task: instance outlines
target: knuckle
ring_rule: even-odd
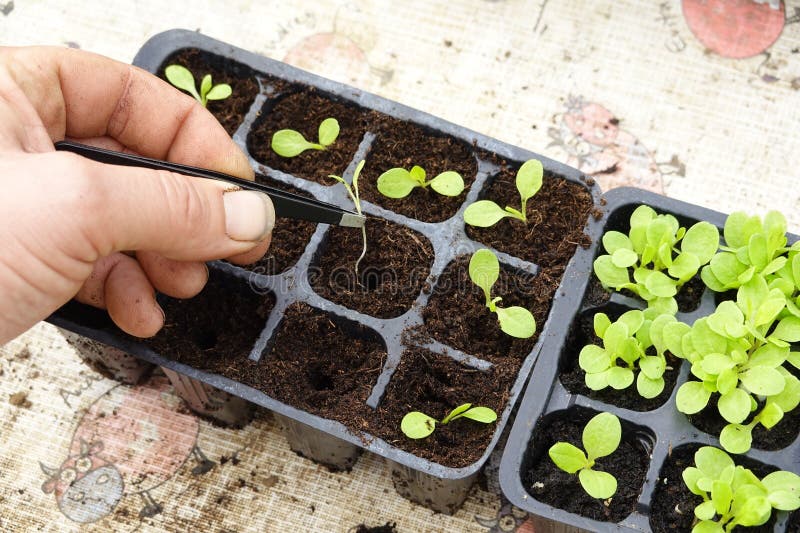
[[[171,226],[185,228],[193,235],[199,234],[210,219],[211,207],[207,199],[195,185],[191,178],[166,171],[159,171],[159,181],[162,195],[169,208],[169,221]]]

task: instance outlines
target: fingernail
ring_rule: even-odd
[[[263,240],[274,229],[275,215],[272,203],[267,195],[259,192],[243,190],[235,190],[223,193],[223,198],[226,221],[226,233],[230,238],[238,241],[255,242]]]

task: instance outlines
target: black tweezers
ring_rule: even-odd
[[[272,201],[277,217],[281,217],[342,226],[359,228],[364,226],[366,218],[360,214],[343,209],[335,205],[283,191],[278,189],[218,172],[200,168],[90,146],[70,141],[60,141],[55,143],[56,150],[71,152],[98,162],[115,165],[139,167],[158,170],[166,170],[194,177],[213,179],[231,183],[243,189],[259,191],[267,194]]]

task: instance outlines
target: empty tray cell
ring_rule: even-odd
[[[703,502],[703,498],[690,492],[682,477],[682,472],[688,467],[695,466],[695,452],[703,446],[701,444],[691,443],[674,448],[661,467],[650,504],[650,523],[653,533],[665,533],[677,531],[691,531],[695,518],[694,507]],[[749,469],[760,478],[778,469],[741,455],[730,455],[736,464]],[[756,533],[773,533],[778,511],[773,511],[772,516],[766,524],[756,527],[735,527],[735,532],[739,530]]]
[[[168,57],[158,70],[158,76],[166,80],[164,72],[167,66],[175,64],[187,67],[194,77],[195,86],[198,91],[204,75],[211,74],[213,85],[224,83],[230,84],[232,92],[230,97],[220,100],[209,100],[206,107],[217,119],[231,136],[242,122],[260,89],[254,72],[250,67],[230,59],[193,48],[180,49]]]
[[[466,225],[467,234],[470,238],[499,250],[545,267],[555,267],[562,271],[579,246],[588,247],[592,242],[584,232],[584,228],[594,207],[592,197],[587,187],[567,180],[551,173],[545,172],[541,189],[527,201],[526,211],[527,223],[513,218],[504,218],[489,228],[482,228]],[[520,210],[521,200],[516,185],[516,175],[519,164],[512,167],[505,167],[488,182],[479,199],[495,201],[502,209],[507,206]]]
[[[496,314],[488,309],[483,291],[471,281],[468,274],[469,256],[461,256],[449,264],[437,281],[427,306],[423,310],[424,326],[422,330],[440,342],[477,357],[495,362],[513,358],[520,363],[531,352],[542,329],[559,281],[542,273],[537,275],[515,270],[501,263],[500,276],[492,289],[492,296],[503,297],[498,305],[502,307],[522,306],[532,313],[536,321],[536,332],[532,338],[524,339],[511,337],[500,329]]]
[[[278,219],[273,230],[269,249],[261,259],[255,263],[243,266],[247,270],[266,275],[274,275],[282,273],[295,265],[304,252],[317,226],[315,223],[302,220]],[[311,194],[263,175],[257,174],[256,181],[274,188],[306,197],[313,198]]]
[[[376,122],[377,136],[368,154],[360,185],[362,198],[397,213],[426,222],[439,222],[454,216],[464,201],[467,193],[476,176],[477,162],[469,146],[455,138],[433,133],[413,124],[383,116]],[[386,197],[377,190],[377,179],[385,171],[398,167],[409,170],[415,165],[424,168],[427,181],[446,171],[456,171],[464,178],[465,190],[456,197],[442,196],[429,186],[424,189],[416,186],[406,198],[397,199]]]
[[[595,335],[594,326],[594,316],[599,313],[605,313],[613,323],[619,316],[631,309],[612,303],[596,309],[590,309],[576,316],[572,323],[568,337],[560,357],[559,376],[562,383],[571,393],[584,395],[616,406],[637,411],[648,411],[658,408],[668,401],[677,380],[682,361],[669,353],[665,354],[667,365],[663,377],[665,383],[663,391],[655,398],[647,399],[638,394],[636,381],[639,372],[638,365],[634,369],[634,381],[627,389],[617,390],[610,387],[597,391],[589,389],[585,383],[585,372],[579,365],[579,355],[584,346],[591,344],[604,347],[603,340]],[[644,352],[649,356],[656,355],[655,348],[651,347]],[[621,359],[617,359],[617,365],[626,367],[626,363]]]
[[[166,316],[165,326],[155,337],[145,340],[146,344],[163,356],[199,369],[237,379],[240,367],[248,361],[248,357],[266,322],[276,299],[272,293],[258,294],[243,281],[212,267],[208,283],[201,293],[193,298],[184,300],[165,297],[159,299]]]
[[[532,497],[539,501],[567,511],[601,521],[619,522],[634,511],[644,483],[655,438],[650,431],[621,420],[622,428],[622,439],[617,450],[608,456],[596,459],[594,469],[612,474],[617,480],[617,490],[610,502],[591,497],[583,489],[576,474],[569,474],[557,467],[548,454],[550,447],[557,442],[567,442],[585,451],[582,442],[582,435],[585,424],[599,412],[579,407],[573,407],[567,410],[553,412],[541,418],[533,432],[534,437],[526,451],[520,473],[524,487]]]
[[[368,432],[387,441],[394,446],[436,463],[453,468],[466,467],[480,459],[495,433],[496,423],[484,424],[461,418],[444,425],[438,424],[433,434],[423,439],[412,439],[403,434],[400,428],[401,420],[410,411],[420,411],[440,421],[453,409],[465,403],[492,408],[500,417],[508,398],[510,387],[516,376],[516,368],[494,367],[483,371],[458,363],[445,354],[439,354],[417,347],[409,347],[404,351],[401,361],[391,379],[374,415],[368,418]]]
[[[369,113],[353,104],[327,96],[312,89],[308,89],[302,92],[291,94],[266,102],[247,139],[248,150],[256,160],[272,168],[325,185],[335,185],[336,181],[329,178],[331,174],[341,176],[353,158],[367,130],[367,119]],[[272,135],[280,129],[290,129],[300,132],[308,142],[318,143],[319,126],[326,118],[334,118],[339,122],[340,132],[335,142],[324,150],[310,149],[294,157],[287,158],[277,155],[271,148]]]
[[[355,430],[361,429],[360,421],[371,410],[365,402],[382,370],[388,354],[383,339],[373,330],[350,320],[314,308],[304,303],[295,303],[288,307],[264,356],[259,363],[259,367],[242,380],[247,384],[266,392],[282,402],[325,418],[336,420]]]
[[[752,431],[752,448],[775,451],[782,449],[792,444],[800,432],[800,405],[784,415],[782,419],[774,426],[768,430],[758,423]],[[705,432],[718,437],[723,429],[728,423],[719,413],[717,405],[720,395],[716,391],[711,396],[707,406],[698,413],[691,415],[686,415],[691,423],[697,428]],[[765,401],[758,401],[758,408],[750,414],[743,424],[749,424],[757,414],[764,408]],[[783,367],[795,376],[800,378],[800,371],[788,363],[784,363]],[[696,379],[692,374],[689,379]],[[756,395],[751,395],[757,399]]]
[[[380,318],[393,318],[401,315],[409,309],[420,293],[428,275],[433,261],[433,248],[427,238],[408,227],[371,216],[366,223],[367,241],[367,252],[356,273],[355,264],[363,249],[362,233],[356,229],[343,227],[330,227],[309,269],[308,275],[311,286],[319,295],[344,306]]]

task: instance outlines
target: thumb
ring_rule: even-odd
[[[260,192],[244,190],[220,181],[188,177],[171,172],[103,164],[78,157],[84,167],[82,174],[87,177],[89,207],[83,211],[87,217],[83,228],[101,257],[117,251],[153,251],[175,260],[203,261],[228,257],[249,251],[270,235],[275,222],[274,208],[268,196]]]

